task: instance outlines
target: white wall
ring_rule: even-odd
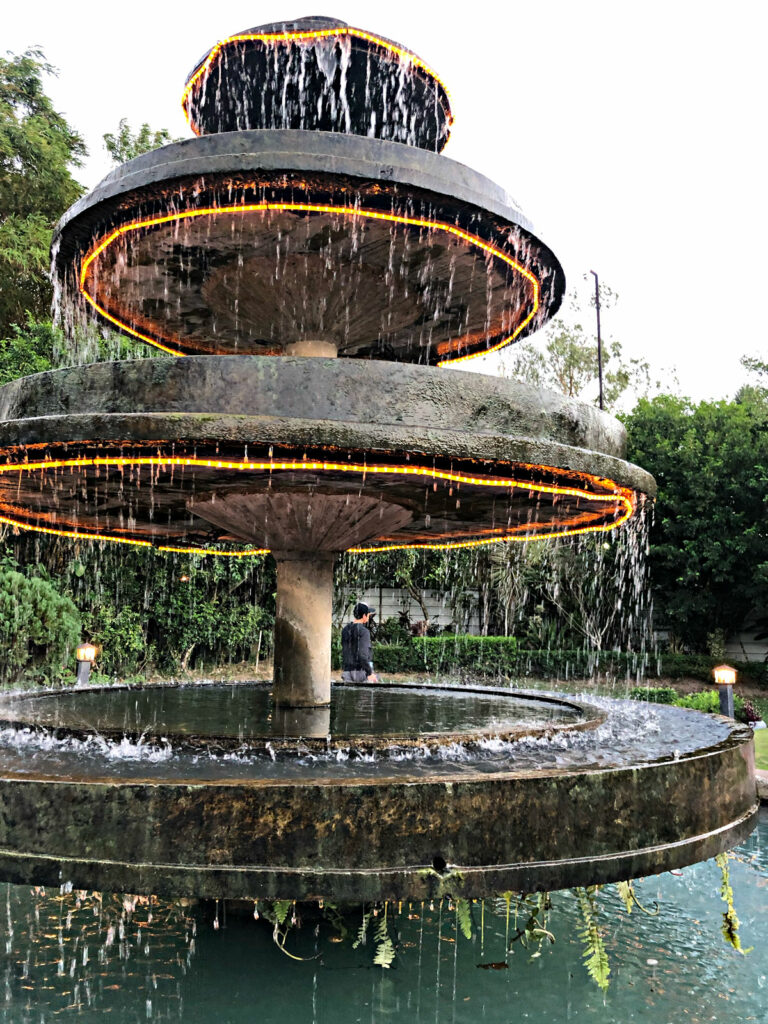
[[[392,617],[398,617],[401,611],[406,610],[412,623],[423,620],[423,613],[417,602],[412,599],[406,590],[388,587],[371,588],[357,595],[345,595],[343,622],[350,618],[351,609],[356,601],[361,601],[375,609],[378,623]],[[465,596],[470,606],[469,616],[455,622],[448,595],[440,592],[427,590],[424,594],[424,601],[431,621],[443,627],[456,623],[463,632],[477,635],[480,631],[477,596],[476,592],[465,592]]]

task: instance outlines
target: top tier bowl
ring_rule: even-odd
[[[196,65],[186,83],[182,104],[191,128],[198,135],[254,129],[300,129],[360,135],[408,144],[439,152],[447,142],[452,118],[447,91],[437,75],[415,54],[396,43],[328,17],[311,17],[289,22],[267,24],[235,34],[217,43]]]

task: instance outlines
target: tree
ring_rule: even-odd
[[[20,572],[14,560],[5,555],[0,561],[0,679],[4,682],[17,682],[23,679],[39,682],[51,682],[59,678],[78,641],[80,633],[80,619],[77,609],[68,597],[60,593],[52,582],[38,576],[30,576]]]
[[[174,139],[166,129],[152,130],[147,122],[143,123],[138,130],[133,131],[128,123],[127,119],[123,118],[119,122],[117,134],[105,133],[103,137],[105,147],[117,166],[140,155],[170,143],[181,141],[180,137]]]
[[[536,387],[555,389],[568,397],[597,402],[599,390],[598,358],[596,336],[593,330],[595,299],[593,292],[586,307],[578,292],[571,291],[565,310],[543,331],[544,347],[535,341],[512,347],[505,363],[506,373]],[[602,345],[604,405],[613,409],[627,390],[646,392],[651,386],[649,363],[636,358],[624,359],[621,342],[606,337]],[[608,286],[600,285],[601,309],[609,309],[616,304],[618,297]]]
[[[12,327],[7,338],[0,339],[0,386],[18,378],[49,370],[57,364],[57,354],[62,351],[63,339],[60,331],[47,320],[37,321],[30,316],[23,328],[17,325]]]
[[[630,460],[643,466],[655,476],[659,490],[651,536],[651,578],[658,613],[657,621],[692,650],[705,651],[708,636],[721,629],[726,636],[768,603],[768,404],[750,397],[734,402],[705,402],[695,405],[687,399],[663,395],[641,401],[626,419]]]
[[[82,188],[72,176],[70,167],[79,166],[86,150],[82,139],[54,109],[43,88],[43,75],[54,73],[54,69],[46,63],[40,50],[32,49],[19,56],[0,59],[0,337],[8,337],[12,324],[23,324],[28,313],[40,318],[50,312],[52,290],[47,277],[52,229],[61,215],[82,194]]]

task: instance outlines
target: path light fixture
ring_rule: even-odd
[[[88,681],[92,665],[96,658],[99,652],[99,648],[95,645],[89,642],[85,642],[77,645],[76,652],[77,667],[76,682],[77,685],[85,685]]]
[[[734,708],[733,687],[736,681],[736,669],[724,664],[713,668],[714,680],[718,684],[720,707],[721,714],[730,718],[734,718]]]

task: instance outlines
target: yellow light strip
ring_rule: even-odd
[[[86,276],[95,259],[124,234],[142,229],[203,216],[273,211],[286,212],[304,212],[350,216],[399,224],[411,227],[442,230],[479,249],[503,261],[527,280],[532,286],[533,309],[512,333],[493,346],[482,351],[437,362],[439,368],[495,352],[512,342],[534,318],[540,306],[540,282],[530,271],[500,249],[451,224],[383,212],[321,204],[274,202],[263,203],[193,209],[131,222],[114,230],[89,251],[82,263],[80,275],[80,292],[95,310],[122,330],[172,355],[183,357],[185,353],[167,346],[121,321],[104,309],[86,289]]]
[[[188,104],[190,93],[201,77],[208,72],[213,62],[217,60],[223,49],[228,45],[241,42],[288,43],[333,37],[348,36],[369,42],[394,54],[402,60],[418,68],[437,82],[444,92],[448,103],[448,127],[452,125],[453,117],[450,107],[450,94],[448,88],[438,75],[423,61],[413,53],[388,41],[362,30],[346,26],[339,26],[331,29],[258,34],[254,33],[244,33],[231,36],[219,41],[212,49],[203,63],[186,83],[182,96],[181,105],[189,127],[196,135],[200,134],[191,122]]]
[[[111,456],[0,464],[0,474],[90,467],[175,466],[191,466],[247,472],[262,471],[322,471],[359,473],[364,476],[381,474],[415,476],[461,484],[511,489],[515,488],[590,501],[615,501],[624,510],[612,523],[531,535],[518,534],[492,538],[438,543],[419,543],[350,549],[354,554],[413,549],[438,550],[479,547],[488,544],[545,539],[615,529],[629,519],[634,510],[633,491],[605,480],[605,486],[615,488],[612,492],[601,494],[572,487],[566,487],[500,477],[482,477],[423,466],[349,463],[313,460],[251,460],[235,461],[176,456],[109,457]],[[31,525],[10,517],[0,516],[0,523],[17,528],[79,540],[107,541],[143,547],[155,547],[151,541],[56,529]],[[250,549],[234,551],[220,551],[208,548],[157,546],[159,551],[208,555],[244,556],[267,554],[269,549]]]

